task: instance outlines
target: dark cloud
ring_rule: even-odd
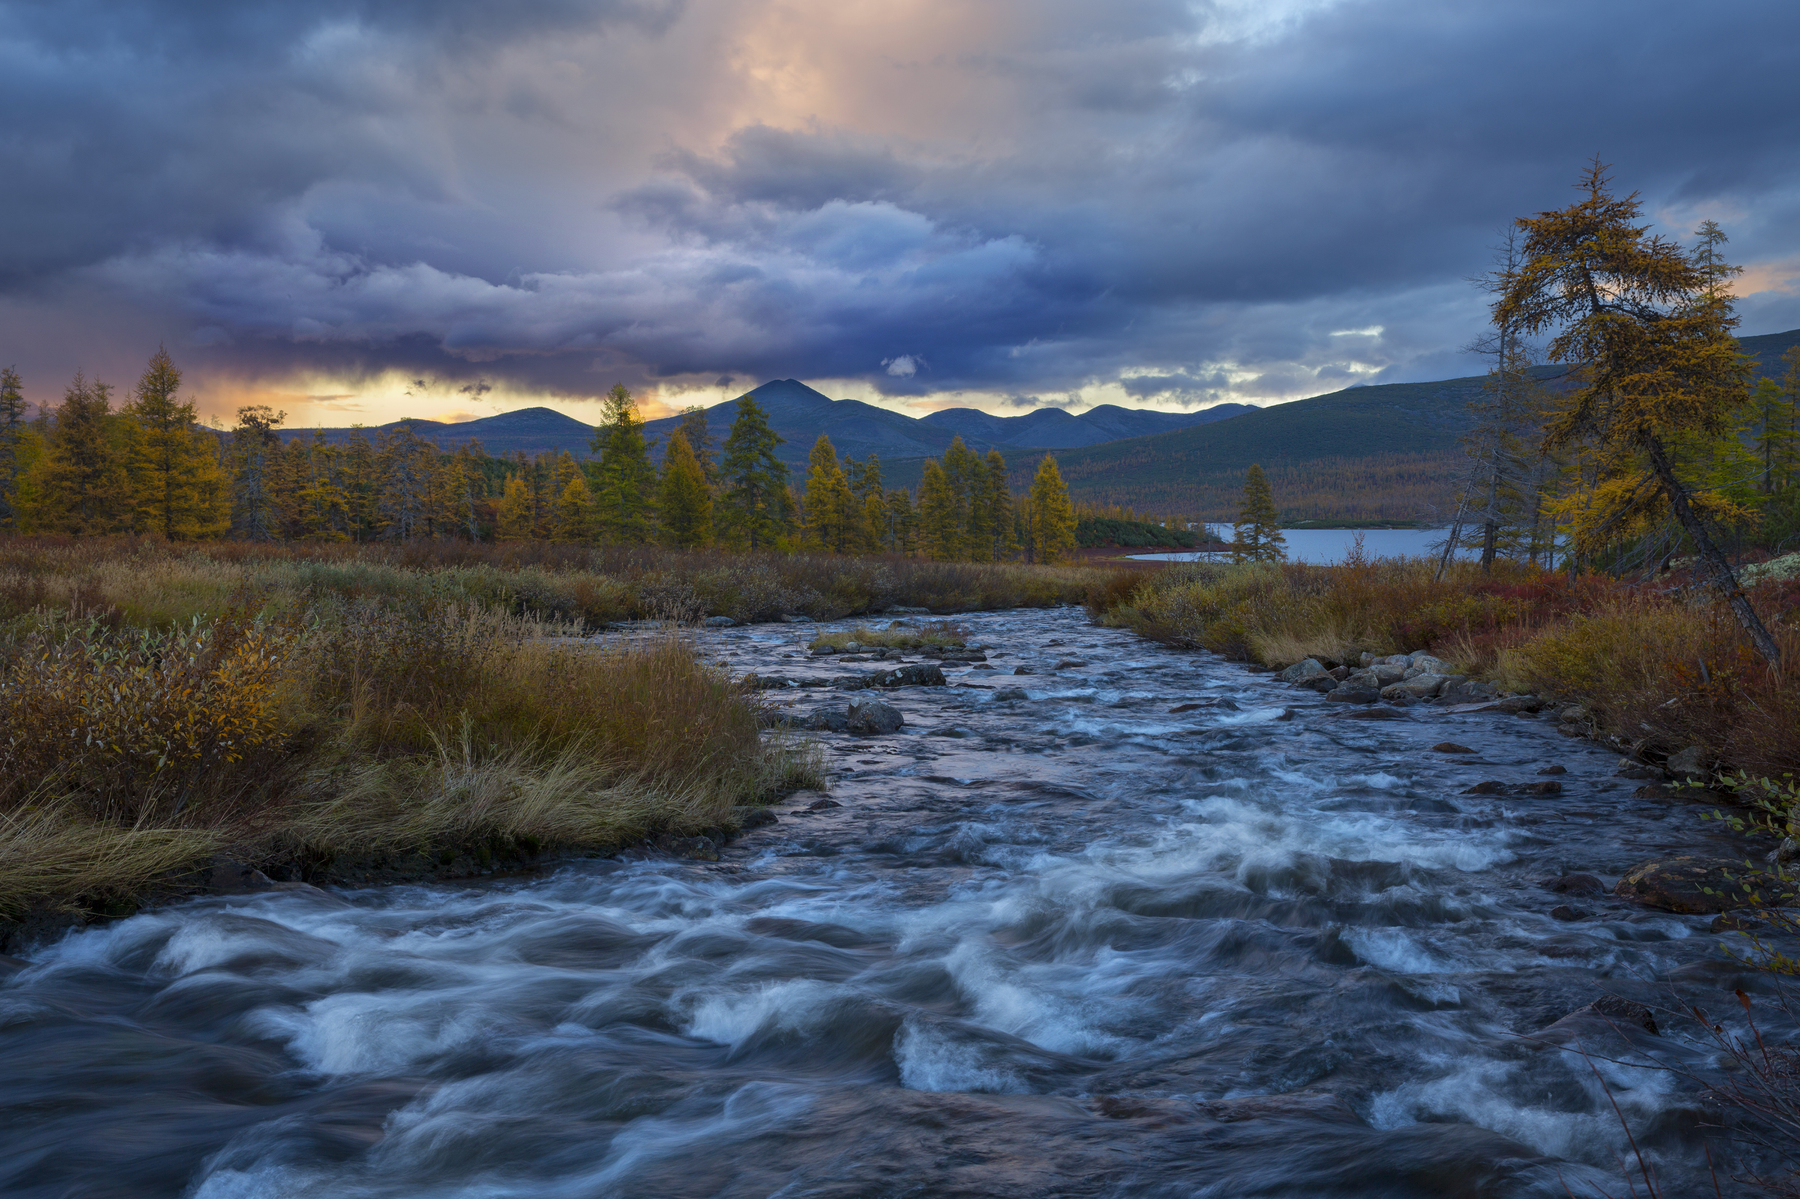
[[[788,377],[855,380],[895,397],[971,390],[1002,404],[1061,402],[1102,383],[1140,401],[1188,405],[1475,369],[1458,351],[1479,327],[1482,298],[1467,282],[1510,217],[1561,204],[1586,158],[1602,152],[1672,231],[1714,215],[1751,262],[1800,259],[1797,111],[1785,61],[1800,38],[1800,6],[1728,1],[1701,12],[1670,0],[1451,6],[1419,0],[1213,7],[1151,0],[1032,0],[914,10],[909,25],[859,25],[839,7],[798,3],[794,26],[747,0],[240,3],[1,3],[0,285],[13,308],[41,300],[69,329],[27,348],[51,370],[72,345],[157,325],[202,369],[268,375],[303,369],[358,378],[405,370],[471,387],[496,382],[590,396],[611,385]],[[1768,289],[1744,305],[1751,333],[1800,324],[1800,296]],[[105,294],[103,311],[68,297]]]

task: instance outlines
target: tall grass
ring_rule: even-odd
[[[664,832],[691,833],[729,825],[735,808],[820,779],[816,750],[763,731],[758,696],[701,656],[686,634],[667,624],[594,637],[547,596],[581,606],[610,586],[632,592],[635,615],[671,610],[669,579],[691,586],[732,561],[656,559],[662,572],[620,580],[531,566],[391,561],[400,554],[276,554],[224,546],[202,554],[137,543],[73,544],[0,542],[0,914],[47,904],[96,908],[161,885],[174,886],[217,853],[330,878],[334,862],[392,853],[432,862],[506,846],[526,854],[561,848],[605,849]],[[921,571],[918,579],[999,603],[1013,569]],[[821,559],[813,595],[854,596],[885,565],[847,562],[835,582]],[[736,562],[746,593],[778,569],[774,559]],[[1045,598],[1074,595],[1070,579],[1021,576]]]
[[[1204,648],[1238,659],[1283,666],[1311,656],[1327,663],[1355,663],[1361,653],[1389,654],[1424,649],[1509,690],[1537,693],[1584,708],[1598,732],[1653,755],[1698,745],[1721,766],[1771,775],[1800,768],[1800,583],[1775,578],[1759,584],[1750,593],[1784,649],[1783,667],[1774,672],[1752,653],[1728,610],[1690,580],[1663,580],[1653,589],[1594,574],[1576,578],[1503,562],[1485,575],[1472,563],[1455,564],[1440,578],[1431,560],[1354,558],[1342,566],[1283,564],[1177,566],[1154,574],[1122,573],[1093,592],[1088,606],[1097,620],[1176,645]]]

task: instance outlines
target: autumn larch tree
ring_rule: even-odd
[[[110,387],[98,381],[90,382],[78,371],[57,410],[42,473],[43,527],[80,536],[126,531],[131,526],[133,499],[128,469],[129,441],[121,436],[110,408]]]
[[[705,409],[698,406],[692,406],[683,410],[678,428],[688,443],[690,449],[701,468],[709,488],[716,487],[719,481],[719,469],[714,442]]]
[[[703,467],[690,445],[682,429],[678,428],[670,436],[663,460],[660,493],[660,505],[663,527],[668,540],[677,547],[691,549],[706,546],[712,538],[712,499]]]
[[[1077,522],[1066,487],[1054,457],[1046,454],[1037,469],[1030,495],[1032,521],[1031,536],[1031,550],[1034,561],[1047,564],[1058,562],[1076,548],[1075,530]]]
[[[1257,562],[1286,560],[1286,547],[1269,483],[1259,464],[1251,464],[1246,473],[1242,505],[1234,529],[1233,557],[1237,559]]]
[[[837,553],[854,552],[861,548],[857,530],[861,522],[861,513],[836,454],[834,446],[826,435],[820,434],[811,452],[803,505],[807,540],[818,548]]]
[[[924,464],[918,498],[917,523],[919,550],[924,557],[936,561],[954,561],[962,557],[962,540],[955,492],[942,465],[936,459],[927,459]]]
[[[1702,228],[1699,246],[1691,253],[1638,223],[1642,205],[1637,195],[1614,196],[1604,165],[1596,159],[1579,184],[1585,196],[1567,208],[1517,220],[1524,235],[1521,266],[1492,306],[1496,326],[1511,325],[1526,336],[1550,333],[1549,358],[1572,366],[1576,383],[1549,424],[1544,442],[1549,449],[1582,441],[1607,460],[1618,485],[1610,490],[1611,502],[1575,533],[1579,541],[1655,495],[1665,502],[1697,550],[1706,572],[1763,658],[1778,664],[1780,650],[1754,610],[1708,526],[1705,498],[1681,479],[1668,442],[1684,433],[1718,436],[1726,431],[1731,413],[1746,397],[1749,366],[1731,333],[1738,323],[1726,282],[1736,271],[1718,255],[1724,236],[1710,221]]]
[[[215,440],[197,429],[194,404],[177,399],[182,376],[160,346],[135,388],[133,401],[122,410],[139,425],[131,466],[136,504],[136,526],[171,540],[189,540],[220,535],[229,525],[229,508]]]

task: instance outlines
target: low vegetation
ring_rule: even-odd
[[[918,624],[896,621],[881,629],[860,624],[848,630],[833,631],[820,635],[808,646],[813,649],[828,647],[841,650],[852,644],[867,648],[889,648],[915,650],[929,647],[946,648],[961,648],[966,645],[967,629],[963,626],[947,621]]]
[[[1313,657],[1328,664],[1357,661],[1362,652],[1386,654],[1424,649],[1510,691],[1538,694],[1585,709],[1598,732],[1653,756],[1699,744],[1719,767],[1776,776],[1800,766],[1800,580],[1773,578],[1751,587],[1750,598],[1783,647],[1782,667],[1772,668],[1749,645],[1731,612],[1694,580],[1664,575],[1653,587],[1597,575],[1572,577],[1502,560],[1486,575],[1473,563],[1453,564],[1439,579],[1435,561],[1369,560],[1354,556],[1346,565],[1253,564],[1172,566],[1157,572],[1122,572],[1095,593],[1089,607],[1099,621],[1172,644],[1207,648],[1233,658],[1275,666]]]
[[[799,612],[824,620],[901,605],[940,612],[1081,602],[1105,573],[1076,568],[592,547],[550,544],[262,545],[234,542],[173,546],[158,539],[0,539],[0,916],[48,906],[123,911],[149,894],[188,887],[219,853],[297,880],[368,876],[372,860],[418,874],[455,863],[517,862],[554,849],[603,850],[664,833],[689,834],[730,826],[734,808],[819,780],[815,751],[762,730],[756,695],[699,656],[680,624],[711,615],[756,621]],[[953,623],[927,621],[842,635],[910,648],[961,643]]]

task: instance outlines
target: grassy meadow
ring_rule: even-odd
[[[756,694],[704,659],[679,623],[714,614],[754,621],[792,612],[827,619],[898,604],[944,611],[1081,602],[1101,571],[813,557],[757,557],[545,545],[259,546],[235,543],[174,547],[154,540],[0,539],[0,917],[49,908],[120,912],[161,891],[180,892],[219,854],[294,880],[337,878],[375,860],[417,872],[525,859],[550,850],[608,850],[653,836],[730,828],[734,810],[821,779],[817,751],[764,730]],[[588,634],[617,621],[650,622],[596,638]]]

